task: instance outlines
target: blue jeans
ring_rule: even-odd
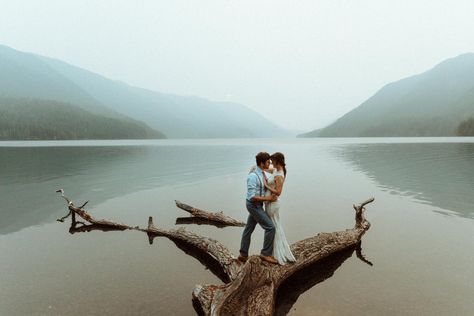
[[[263,203],[256,204],[247,200],[246,201],[246,206],[249,213],[246,225],[243,232],[241,242],[241,247],[240,251],[241,255],[248,256],[248,252],[251,240],[251,236],[255,228],[257,223],[265,230],[263,248],[260,253],[265,256],[271,256],[273,252],[273,245],[275,233],[275,228],[271,220],[263,208]]]

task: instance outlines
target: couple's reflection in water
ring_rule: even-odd
[[[349,258],[353,256],[354,251],[359,259],[372,267],[373,263],[366,259],[362,253],[362,246],[360,242],[354,246],[348,248],[331,255],[295,273],[281,284],[277,293],[275,311],[275,315],[287,315],[298,299],[300,295],[322,282],[333,276],[337,269]],[[176,239],[170,238],[175,244],[180,249],[186,254],[195,258],[207,269],[220,279],[223,283],[229,283],[230,279],[221,266],[212,256],[189,244]],[[69,231],[72,234],[95,231],[109,232],[110,231],[122,231],[123,229],[114,228],[95,224],[86,224],[73,219]],[[183,217],[177,219],[177,224],[198,224],[212,225],[221,228],[225,227],[225,225],[191,217]],[[192,302],[195,309],[198,314],[202,314],[199,305]],[[155,236],[148,234],[148,240],[150,244],[154,243]]]

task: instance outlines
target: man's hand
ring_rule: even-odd
[[[271,194],[273,195],[265,196],[255,196],[252,198],[252,202],[265,202],[265,201],[269,202],[273,202],[277,201],[278,197],[277,195]]]
[[[270,201],[272,202],[276,202],[278,198],[278,196],[273,194],[270,196]]]

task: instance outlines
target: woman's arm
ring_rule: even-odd
[[[275,190],[276,190],[275,194],[279,196],[281,195],[283,187],[284,178],[281,176],[276,176],[274,177],[276,185]]]
[[[281,194],[283,186],[283,177],[279,176],[274,177],[276,185],[275,188],[270,187],[267,182],[265,178],[264,180],[264,185],[269,191],[278,196]]]

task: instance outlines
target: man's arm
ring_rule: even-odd
[[[251,173],[247,178],[247,188],[248,192],[247,199],[253,202],[260,202],[269,201],[273,202],[277,200],[277,197],[273,195],[267,196],[259,196],[259,181],[258,177],[255,173]]]
[[[273,202],[277,201],[278,196],[271,194],[273,195],[265,196],[255,196],[252,198],[252,202],[263,202],[268,201]]]

